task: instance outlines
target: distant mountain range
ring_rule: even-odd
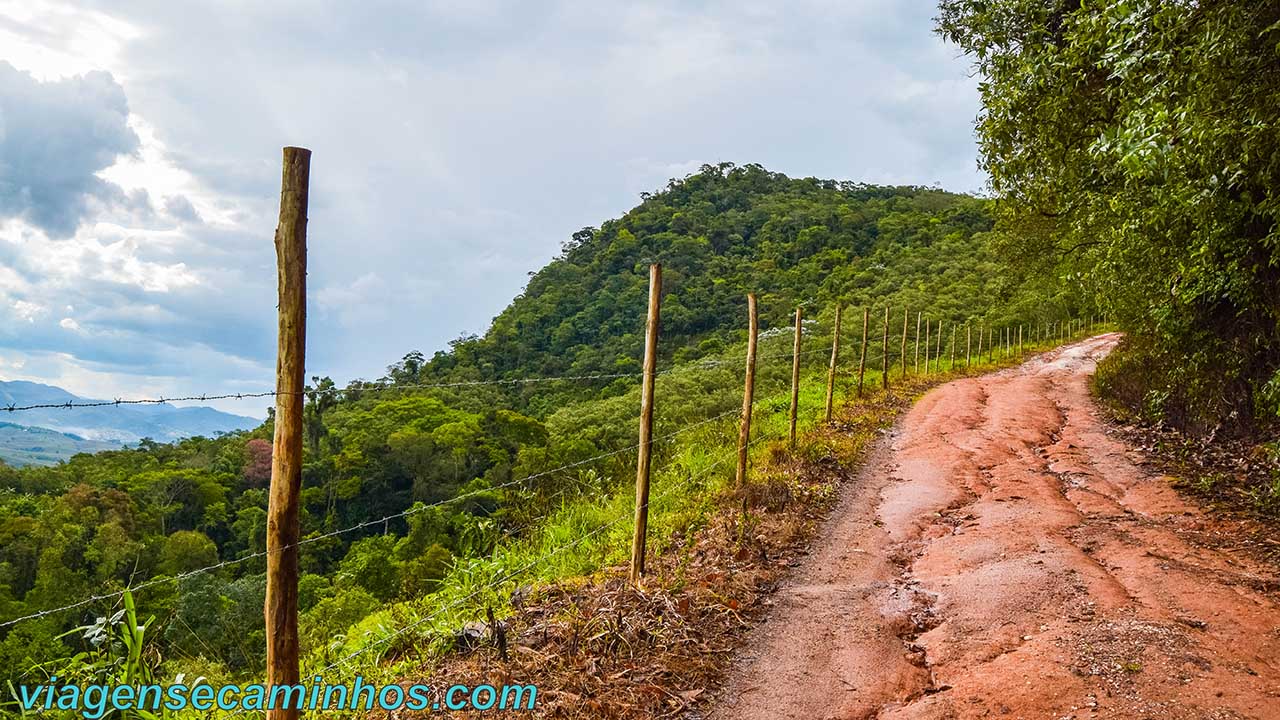
[[[256,427],[262,422],[253,418],[226,413],[207,407],[178,407],[168,404],[107,406],[90,408],[48,408],[8,413],[2,408],[10,406],[96,402],[97,400],[77,396],[59,387],[24,381],[0,381],[0,459],[14,465],[54,463],[79,452],[93,452],[134,443],[146,437],[161,443],[193,436],[204,436]]]
[[[90,453],[121,448],[121,443],[97,441],[38,427],[30,427],[0,422],[0,459],[10,466],[19,467],[29,465],[48,465],[57,463],[79,453]]]

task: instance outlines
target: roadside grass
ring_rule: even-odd
[[[788,444],[790,358],[762,373],[753,414],[749,485],[744,489],[733,488],[738,419],[734,414],[682,435],[654,458],[649,511],[648,554],[650,570],[638,594],[624,581],[630,552],[635,499],[630,477],[617,477],[609,492],[566,499],[531,533],[499,544],[490,556],[457,561],[434,594],[385,607],[304,659],[303,678],[321,674],[330,684],[360,676],[371,682],[447,675],[450,683],[489,672],[497,664],[525,665],[542,686],[563,689],[565,699],[593,692],[580,672],[593,651],[585,637],[574,636],[570,661],[552,652],[526,653],[499,664],[493,654],[494,631],[482,623],[491,612],[520,637],[530,629],[529,607],[552,606],[540,617],[544,641],[566,652],[551,636],[587,622],[602,607],[626,606],[634,626],[665,633],[674,622],[694,649],[718,634],[740,630],[784,568],[773,561],[800,552],[870,447],[915,400],[937,384],[1014,365],[1057,344],[1027,342],[1021,354],[995,349],[965,369],[962,351],[953,367],[948,350],[930,375],[914,375],[914,349],[908,346],[909,372],[903,381],[901,365],[890,367],[890,394],[881,389],[881,365],[866,370],[862,397],[857,397],[856,356],[843,352],[835,396],[836,413],[832,423],[824,423],[827,354],[811,351],[802,366],[796,446]],[[677,643],[639,642],[629,659],[709,683],[727,655],[698,659]],[[654,707],[631,680],[593,689],[611,697],[608,707]],[[717,413],[741,403],[741,384],[709,403]],[[668,603],[638,603],[634,595],[669,599]],[[582,717],[628,717],[627,713],[597,714],[598,706]],[[673,374],[697,370],[677,367]],[[686,620],[700,618],[692,630]]]

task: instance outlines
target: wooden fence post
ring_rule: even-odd
[[[917,317],[917,321],[914,346],[914,363],[913,368],[916,375],[920,375],[920,336],[922,316],[922,312],[918,310]]]
[[[794,448],[796,441],[796,430],[798,414],[798,409],[801,349],[802,343],[802,309],[798,305],[795,311],[794,339],[791,392],[791,400],[789,420],[789,445]]]
[[[757,348],[758,322],[757,303],[755,293],[750,293],[748,299],[749,327],[743,402],[738,447],[738,458],[735,481],[735,486],[740,489],[745,486],[747,477],[748,446],[750,439],[750,430],[752,415]]]
[[[1017,345],[1020,359],[1024,351],[1023,346],[1023,325],[1020,324],[1018,330],[1018,343]]]
[[[930,330],[931,322],[925,320],[924,327],[925,331],[924,348],[925,352],[924,363],[924,372],[927,376],[930,372],[929,368],[930,364]]]
[[[994,342],[995,344],[994,328],[988,326],[988,363],[994,362]]]
[[[858,380],[857,391],[858,397],[862,397],[863,393],[865,364],[866,360],[867,350],[869,318],[869,306],[864,309],[862,335],[858,373]]]
[[[886,394],[889,390],[889,378],[888,371],[889,365],[888,336],[890,313],[890,307],[886,305],[883,327],[882,346],[882,384]]]
[[[944,324],[940,318],[938,325],[935,356],[935,372],[941,372],[941,363],[942,355],[941,351]]]
[[[646,329],[642,387],[636,491],[635,519],[630,572],[630,580],[633,585],[638,584],[644,573],[651,466],[652,434],[657,345],[660,326],[660,302],[662,282],[661,264],[655,263],[650,265],[649,297]]]
[[[839,345],[841,326],[841,306],[837,304],[835,311],[832,347],[829,366],[825,403],[825,421],[830,422],[833,415],[833,400],[836,374],[838,363]]]
[[[266,593],[264,607],[266,638],[266,677],[268,689],[278,685],[292,685],[299,682],[298,589],[300,523],[299,519],[302,472],[306,310],[306,232],[309,191],[310,150],[288,146],[283,149],[283,168],[278,227],[274,238],[278,267],[278,351],[272,464],[267,521]],[[297,720],[301,707],[269,709],[268,720]]]
[[[965,368],[967,370],[969,369],[971,362],[972,340],[972,324],[970,320],[966,325]]]
[[[983,342],[985,331],[983,326],[979,326],[978,331],[978,342],[976,350],[976,356],[979,363],[981,364],[984,346]]]
[[[904,321],[900,347],[901,377],[904,381],[907,376],[908,368],[906,362],[907,341],[909,318],[909,310],[904,307]]]

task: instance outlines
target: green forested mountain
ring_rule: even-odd
[[[929,188],[882,187],[809,178],[797,180],[751,165],[713,165],[650,196],[621,218],[581,230],[565,243],[560,257],[532,276],[523,294],[499,315],[484,337],[464,339],[433,358],[423,376],[446,379],[468,374],[484,378],[637,370],[647,288],[647,263],[664,264],[663,352],[681,361],[715,352],[739,337],[735,331],[744,328],[743,294],[751,290],[761,295],[765,323],[784,322],[793,303],[831,304],[837,297],[856,303],[900,289],[928,290],[951,285],[946,279],[932,284],[921,263],[959,277],[992,260],[975,245],[959,245],[992,225],[982,201]]]
[[[575,233],[556,260],[537,272],[484,336],[463,339],[428,359],[414,350],[389,367],[384,377],[338,389],[327,378],[315,377],[306,404],[301,606],[305,648],[323,647],[386,602],[430,594],[450,566],[488,553],[502,538],[531,531],[550,508],[609,492],[635,461],[632,452],[584,462],[633,444],[648,262],[664,263],[662,370],[689,369],[662,377],[658,429],[674,427],[736,407],[747,291],[759,293],[764,328],[786,324],[795,304],[805,304],[820,335],[835,304],[907,307],[951,323],[975,316],[991,322],[1054,320],[1073,310],[1070,294],[1054,275],[1022,275],[997,260],[987,231],[993,226],[988,201],[932,189],[788,178],[760,167],[722,164],[672,183],[620,218]],[[155,614],[161,656],[213,675],[256,670],[262,661],[261,607],[271,426],[252,431],[82,456],[48,468],[0,468],[0,622],[91,595],[228,561],[220,570],[148,586],[137,595],[142,611]],[[80,634],[61,633],[109,611],[112,602],[102,602],[0,629],[0,671],[11,679],[51,675],[86,645]],[[599,380],[468,385],[456,383],[592,374],[627,375]],[[570,472],[545,473],[570,463],[583,463]],[[377,521],[415,507],[411,516]],[[860,330],[847,322],[847,338]]]

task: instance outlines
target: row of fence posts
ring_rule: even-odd
[[[655,263],[650,266],[648,313],[646,325],[637,470],[635,516],[629,580],[637,585],[644,574],[652,446],[653,402],[657,346],[660,324],[661,264]],[[746,482],[754,396],[759,327],[757,295],[747,294],[748,330],[743,398],[739,430],[735,487],[742,488]],[[791,375],[788,442],[794,448],[797,438],[803,330],[803,308],[797,307],[794,313],[794,333]],[[838,304],[834,314],[831,352],[827,370],[824,421],[831,422],[840,350],[842,311]],[[993,361],[995,352],[995,330],[991,327],[979,328],[975,353],[972,323],[965,322],[964,369],[970,369],[975,355],[981,363],[985,343],[988,362]],[[890,387],[890,308],[886,306],[881,336],[881,385],[887,392]],[[917,375],[920,367],[921,325],[925,332],[924,374],[930,373],[929,335],[931,323],[924,319],[922,312],[917,312],[914,366]],[[861,345],[857,374],[857,395],[863,396],[871,309],[864,307]],[[1011,326],[1002,328],[1003,357],[1020,356],[1024,349],[1024,324],[1019,324],[1015,335]],[[1072,320],[1048,325],[1044,338],[1064,339],[1085,326],[1081,321]],[[900,348],[901,380],[908,378],[907,355],[910,318],[909,310],[904,310]],[[941,372],[943,321],[938,320],[934,372]],[[950,368],[956,368],[956,329],[953,324],[950,342]]]
[[[278,342],[273,447],[267,523],[265,624],[267,646],[266,679],[268,687],[299,683],[298,615],[299,509],[302,474],[307,262],[306,236],[311,151],[303,148],[284,147],[279,220],[274,239],[278,272]],[[642,377],[635,517],[629,579],[637,584],[644,573],[653,434],[654,397],[660,317],[662,267],[656,263],[650,266],[649,296]],[[746,483],[758,344],[758,306],[755,294],[749,294],[746,368],[734,483],[740,488]],[[803,311],[797,307],[795,317],[788,442],[794,446],[797,431]],[[841,310],[837,306],[826,386],[824,420],[831,420],[840,349]],[[864,308],[857,376],[857,395],[863,396],[871,310]],[[924,374],[930,373],[930,323],[917,312],[914,368],[920,370],[920,328],[924,329]],[[886,307],[882,329],[881,385],[889,389],[890,309]],[[1005,356],[1023,349],[1023,325],[1018,326],[1015,340],[1012,327],[1003,328]],[[1065,337],[1081,326],[1075,321],[1045,325],[1043,339]],[[934,330],[934,371],[941,371],[943,324],[940,320]],[[275,708],[267,711],[267,720],[295,720],[300,716],[297,708]],[[905,379],[909,312],[904,311],[900,356]],[[966,326],[965,368],[971,363],[972,327]],[[956,367],[956,330],[951,327],[950,366]],[[992,334],[988,327],[988,355],[993,351]],[[977,352],[981,356],[982,331]]]

